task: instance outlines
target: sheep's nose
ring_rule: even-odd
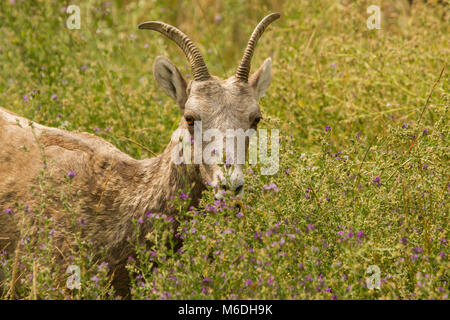
[[[243,188],[243,184],[241,184],[237,186],[234,191],[235,195],[237,195],[241,192]]]

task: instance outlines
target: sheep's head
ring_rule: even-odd
[[[217,187],[216,197],[221,197],[221,191],[230,190],[239,197],[243,192],[244,176],[242,169],[249,146],[249,138],[255,131],[262,116],[257,100],[263,96],[271,82],[271,58],[266,59],[262,65],[253,75],[249,77],[251,59],[257,42],[267,26],[281,16],[276,12],[265,17],[257,26],[252,34],[236,74],[225,80],[210,75],[201,54],[190,39],[178,29],[165,23],[152,21],[139,24],[139,29],[149,29],[158,31],[177,43],[184,52],[191,66],[193,80],[187,83],[175,65],[165,57],[157,57],[154,64],[154,75],[158,83],[167,94],[179,104],[183,117],[179,128],[185,132],[193,142],[189,148],[182,151],[193,155],[193,163],[200,165],[200,171],[203,181]]]

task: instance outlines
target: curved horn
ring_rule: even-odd
[[[140,29],[148,29],[157,31],[164,35],[175,42],[184,52],[190,64],[194,80],[199,81],[203,81],[209,79],[210,77],[207,67],[199,51],[191,40],[182,32],[178,29],[168,24],[158,21],[150,21],[142,23],[137,27]]]
[[[247,83],[248,79],[251,65],[251,61],[255,47],[259,39],[268,25],[280,17],[280,13],[272,13],[263,18],[256,27],[253,32],[249,40],[242,59],[236,73],[236,78]]]

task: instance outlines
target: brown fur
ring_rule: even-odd
[[[215,186],[223,186],[223,173],[217,164],[175,165],[171,160],[171,152],[176,144],[171,142],[161,155],[151,159],[137,160],[121,152],[105,140],[87,133],[77,133],[35,124],[30,126],[28,120],[0,107],[0,251],[4,248],[11,254],[15,252],[21,234],[19,224],[24,213],[16,208],[16,201],[32,209],[27,217],[32,219],[38,212],[42,194],[48,191],[33,192],[29,186],[39,187],[39,175],[46,160],[45,171],[51,186],[56,190],[49,194],[43,215],[54,218],[58,227],[57,245],[61,263],[65,261],[71,235],[71,212],[65,210],[58,196],[68,192],[67,173],[73,170],[76,174],[71,183],[70,196],[79,199],[74,210],[85,223],[82,229],[82,239],[96,242],[97,246],[107,249],[106,259],[115,275],[113,284],[122,296],[128,293],[129,279],[125,266],[128,257],[133,255],[134,251],[128,240],[136,237],[131,219],[144,218],[146,212],[176,215],[177,210],[169,199],[178,195],[178,191],[192,187],[190,196],[195,206],[207,181]],[[155,63],[155,77],[162,89],[178,103],[182,112],[201,120],[204,131],[213,127],[224,133],[228,129],[249,129],[260,111],[257,101],[267,88],[271,79],[271,62],[268,58],[247,84],[240,82],[233,77],[223,81],[215,77],[206,81],[186,83],[176,67],[166,58],[158,57]],[[242,165],[234,165],[230,185],[242,193],[243,176]],[[142,234],[146,234],[152,226],[144,224]],[[188,128],[187,123],[183,117],[179,128]],[[3,212],[7,207],[15,211],[11,216]]]
[[[85,133],[76,133],[34,124],[32,129],[27,120],[0,107],[0,249],[4,248],[9,252],[13,252],[19,239],[19,218],[21,213],[15,209],[15,202],[34,208],[38,208],[40,195],[30,192],[29,186],[38,186],[38,176],[43,164],[43,152],[47,161],[47,169],[53,186],[62,191],[68,186],[64,180],[69,171],[74,170],[76,175],[73,179],[73,194],[81,190],[80,203],[80,217],[87,223],[82,229],[84,238],[96,240],[99,246],[109,249],[108,261],[113,270],[121,274],[114,279],[115,285],[123,295],[126,291],[128,278],[123,269],[126,260],[133,252],[127,241],[134,236],[131,219],[144,218],[146,212],[161,213],[172,215],[178,213],[169,200],[169,196],[176,196],[179,189],[185,190],[189,185],[194,184],[190,198],[196,199],[200,196],[203,186],[194,168],[190,169],[185,166],[175,166],[170,160],[171,143],[160,156],[146,160],[136,160],[119,151],[113,146],[99,137]],[[53,217],[62,228],[67,228],[70,221],[56,200],[48,207],[45,214]],[[14,211],[13,218],[3,212],[7,207]],[[32,211],[30,215],[35,215],[37,211]],[[19,118],[20,126],[15,120]]]

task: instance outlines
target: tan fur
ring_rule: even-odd
[[[108,250],[106,258],[115,274],[114,284],[119,293],[126,295],[129,283],[125,265],[128,257],[133,255],[133,249],[127,241],[135,237],[131,219],[144,218],[146,212],[161,213],[174,216],[178,213],[169,198],[178,195],[178,191],[193,187],[190,195],[194,205],[200,196],[206,181],[216,184],[220,183],[220,170],[215,165],[175,165],[171,160],[171,151],[175,144],[170,142],[162,154],[152,159],[136,160],[121,152],[108,142],[91,134],[70,132],[37,124],[29,125],[29,121],[0,107],[0,249],[5,248],[10,254],[14,252],[20,237],[19,222],[24,213],[16,208],[16,203],[30,206],[30,217],[35,216],[40,204],[41,193],[31,191],[30,186],[39,187],[38,177],[46,159],[46,171],[50,185],[56,190],[49,200],[44,214],[55,219],[58,229],[57,245],[62,254],[61,264],[67,249],[66,239],[70,234],[71,217],[58,199],[59,194],[68,193],[67,173],[73,170],[76,174],[71,183],[71,197],[79,195],[76,210],[86,224],[81,228],[83,239],[95,241],[96,245]],[[217,128],[221,131],[240,128],[246,130],[250,127],[255,116],[260,115],[255,92],[258,86],[259,70],[249,84],[236,81],[234,77],[224,81],[214,77],[207,81],[189,83],[187,87],[178,70],[166,60],[160,59],[165,65],[158,68],[163,73],[158,80],[164,90],[172,90],[171,95],[179,104],[184,115],[191,114],[202,120],[204,129]],[[7,207],[14,211],[12,217],[3,212]],[[186,120],[182,118],[180,128],[187,128]],[[143,235],[152,227],[144,224]],[[174,69],[166,74],[167,66]],[[270,60],[267,68],[270,73]]]
[[[20,213],[15,209],[15,202],[37,209],[39,202],[39,194],[35,197],[28,187],[38,185],[38,176],[43,164],[43,156],[41,152],[40,144],[47,160],[47,168],[54,186],[59,187],[63,192],[67,185],[64,178],[71,169],[77,173],[72,182],[74,192],[81,190],[81,206],[80,218],[87,222],[82,232],[85,238],[97,241],[100,246],[110,248],[109,262],[113,269],[121,268],[132,251],[127,242],[128,238],[134,236],[131,219],[144,218],[145,212],[164,213],[170,215],[176,214],[176,210],[170,205],[169,196],[176,196],[179,189],[185,190],[187,186],[182,175],[186,175],[188,184],[194,183],[191,197],[197,200],[203,187],[195,173],[188,173],[185,166],[178,168],[170,161],[171,144],[164,153],[155,158],[147,160],[136,160],[124,154],[102,139],[86,133],[77,133],[34,125],[34,133],[26,120],[0,108],[0,247],[12,253],[17,244],[19,233],[18,226]],[[53,216],[58,223],[66,227],[71,222],[65,218],[60,205],[56,201],[53,207],[47,208],[47,215]],[[14,211],[12,220],[4,211],[7,207]],[[15,120],[19,119],[21,126]],[[32,210],[31,215],[37,214]]]

